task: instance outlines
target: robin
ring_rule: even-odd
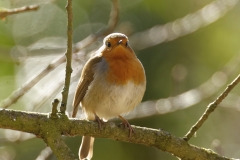
[[[119,33],[112,33],[104,38],[103,44],[93,57],[88,60],[83,69],[81,75],[75,94],[73,102],[73,110],[72,117],[76,117],[79,104],[81,103],[82,108],[88,120],[93,120],[97,121],[100,128],[103,121],[106,121],[112,118],[118,117],[122,120],[124,125],[129,129],[129,135],[131,136],[133,129],[126,119],[121,116],[133,110],[142,100],[146,87],[146,80],[144,68],[129,45],[128,39],[126,35]],[[83,136],[79,152],[79,158],[82,159],[87,158],[92,159],[94,138],[89,136]]]

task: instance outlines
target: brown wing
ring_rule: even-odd
[[[102,57],[100,56],[95,56],[88,60],[88,61],[85,65],[82,71],[82,73],[76,90],[73,102],[73,108],[72,117],[76,117],[77,111],[78,113],[78,108],[80,103],[83,99],[91,82],[93,81],[93,78],[94,74],[92,69],[94,65],[101,61],[102,59]]]

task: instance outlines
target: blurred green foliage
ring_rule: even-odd
[[[239,19],[240,11],[240,5],[238,4],[222,18],[210,25],[200,29],[193,33],[159,45],[137,51],[135,51],[145,67],[147,78],[147,90],[143,101],[152,100],[174,96],[183,92],[187,91],[200,85],[210,78],[215,72],[219,70],[235,56],[239,54],[240,30],[240,23]],[[10,8],[19,7],[25,5],[40,4],[40,10],[45,10],[40,15],[40,11],[23,13],[18,15],[10,16],[0,23],[0,100],[6,98],[16,87],[15,81],[18,64],[12,59],[11,50],[15,45],[20,45],[27,46],[44,37],[51,36],[66,37],[66,24],[65,9],[66,1],[62,0],[55,1],[43,4],[40,0],[31,1],[17,0],[8,1],[0,0],[0,7]],[[173,0],[164,1],[144,0],[120,0],[120,11],[119,24],[126,22],[130,23],[134,33],[148,29],[156,25],[162,25],[200,9],[212,1],[204,0],[200,1],[192,0],[177,1]],[[192,138],[190,143],[202,147],[210,148],[213,141],[217,139],[221,142],[219,152],[223,155],[230,157],[240,158],[240,151],[237,149],[240,145],[240,124],[239,111],[226,108],[218,108],[210,117],[210,118],[199,131],[196,138]],[[107,26],[109,15],[111,8],[111,2],[107,0],[99,0],[97,1],[90,0],[86,1],[73,1],[74,23],[74,43],[78,42],[90,34],[99,30]],[[163,115],[159,115],[138,119],[131,120],[130,123],[134,125],[153,128],[161,128],[177,136],[183,136],[198,119],[201,115],[207,106],[217,95],[214,96],[190,108]],[[133,160],[137,159],[141,160],[146,159],[156,160],[158,159],[175,160],[176,158],[167,153],[164,153],[153,148],[135,144],[131,144],[104,139],[96,139],[93,159],[106,160]],[[31,159],[35,159],[45,146],[44,142],[40,139],[35,138],[21,142],[8,142],[0,143],[0,148],[8,148],[9,153],[15,152],[14,160]],[[180,82],[176,83],[172,76],[173,67],[180,64],[186,69],[186,76]],[[82,137],[66,138],[67,145],[77,154]],[[39,19],[34,19],[30,17],[39,13]],[[233,91],[239,96],[239,87]],[[21,23],[21,16],[25,17],[26,21]],[[228,81],[230,82],[236,74],[229,77]],[[5,130],[1,130],[1,135],[4,135]],[[17,108],[21,108],[20,104],[16,104]]]

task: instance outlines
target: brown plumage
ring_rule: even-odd
[[[84,67],[74,96],[72,117],[76,117],[79,105],[81,104],[88,120],[98,120],[99,123],[102,120],[108,121],[107,120],[118,116],[129,129],[130,137],[133,131],[133,130],[130,124],[121,115],[128,113],[136,107],[141,101],[145,91],[146,85],[146,81],[144,69],[141,63],[138,59],[133,51],[128,44],[128,38],[124,34],[118,33],[114,33],[109,35],[104,39],[102,47],[97,52],[95,56],[88,60]],[[79,154],[80,159],[86,158],[91,159],[93,151],[93,146],[94,138],[89,136],[83,136],[82,142],[80,147]]]

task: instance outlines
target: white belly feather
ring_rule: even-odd
[[[85,111],[88,120],[93,120],[95,117],[94,113],[100,118],[107,120],[127,113],[134,109],[141,101],[143,97],[145,89],[146,84],[144,83],[139,85],[135,85],[132,81],[129,81],[126,85],[122,86],[118,86],[113,84],[106,83],[106,80],[104,74],[95,77],[93,81],[90,85],[86,94],[82,102],[82,106]]]

